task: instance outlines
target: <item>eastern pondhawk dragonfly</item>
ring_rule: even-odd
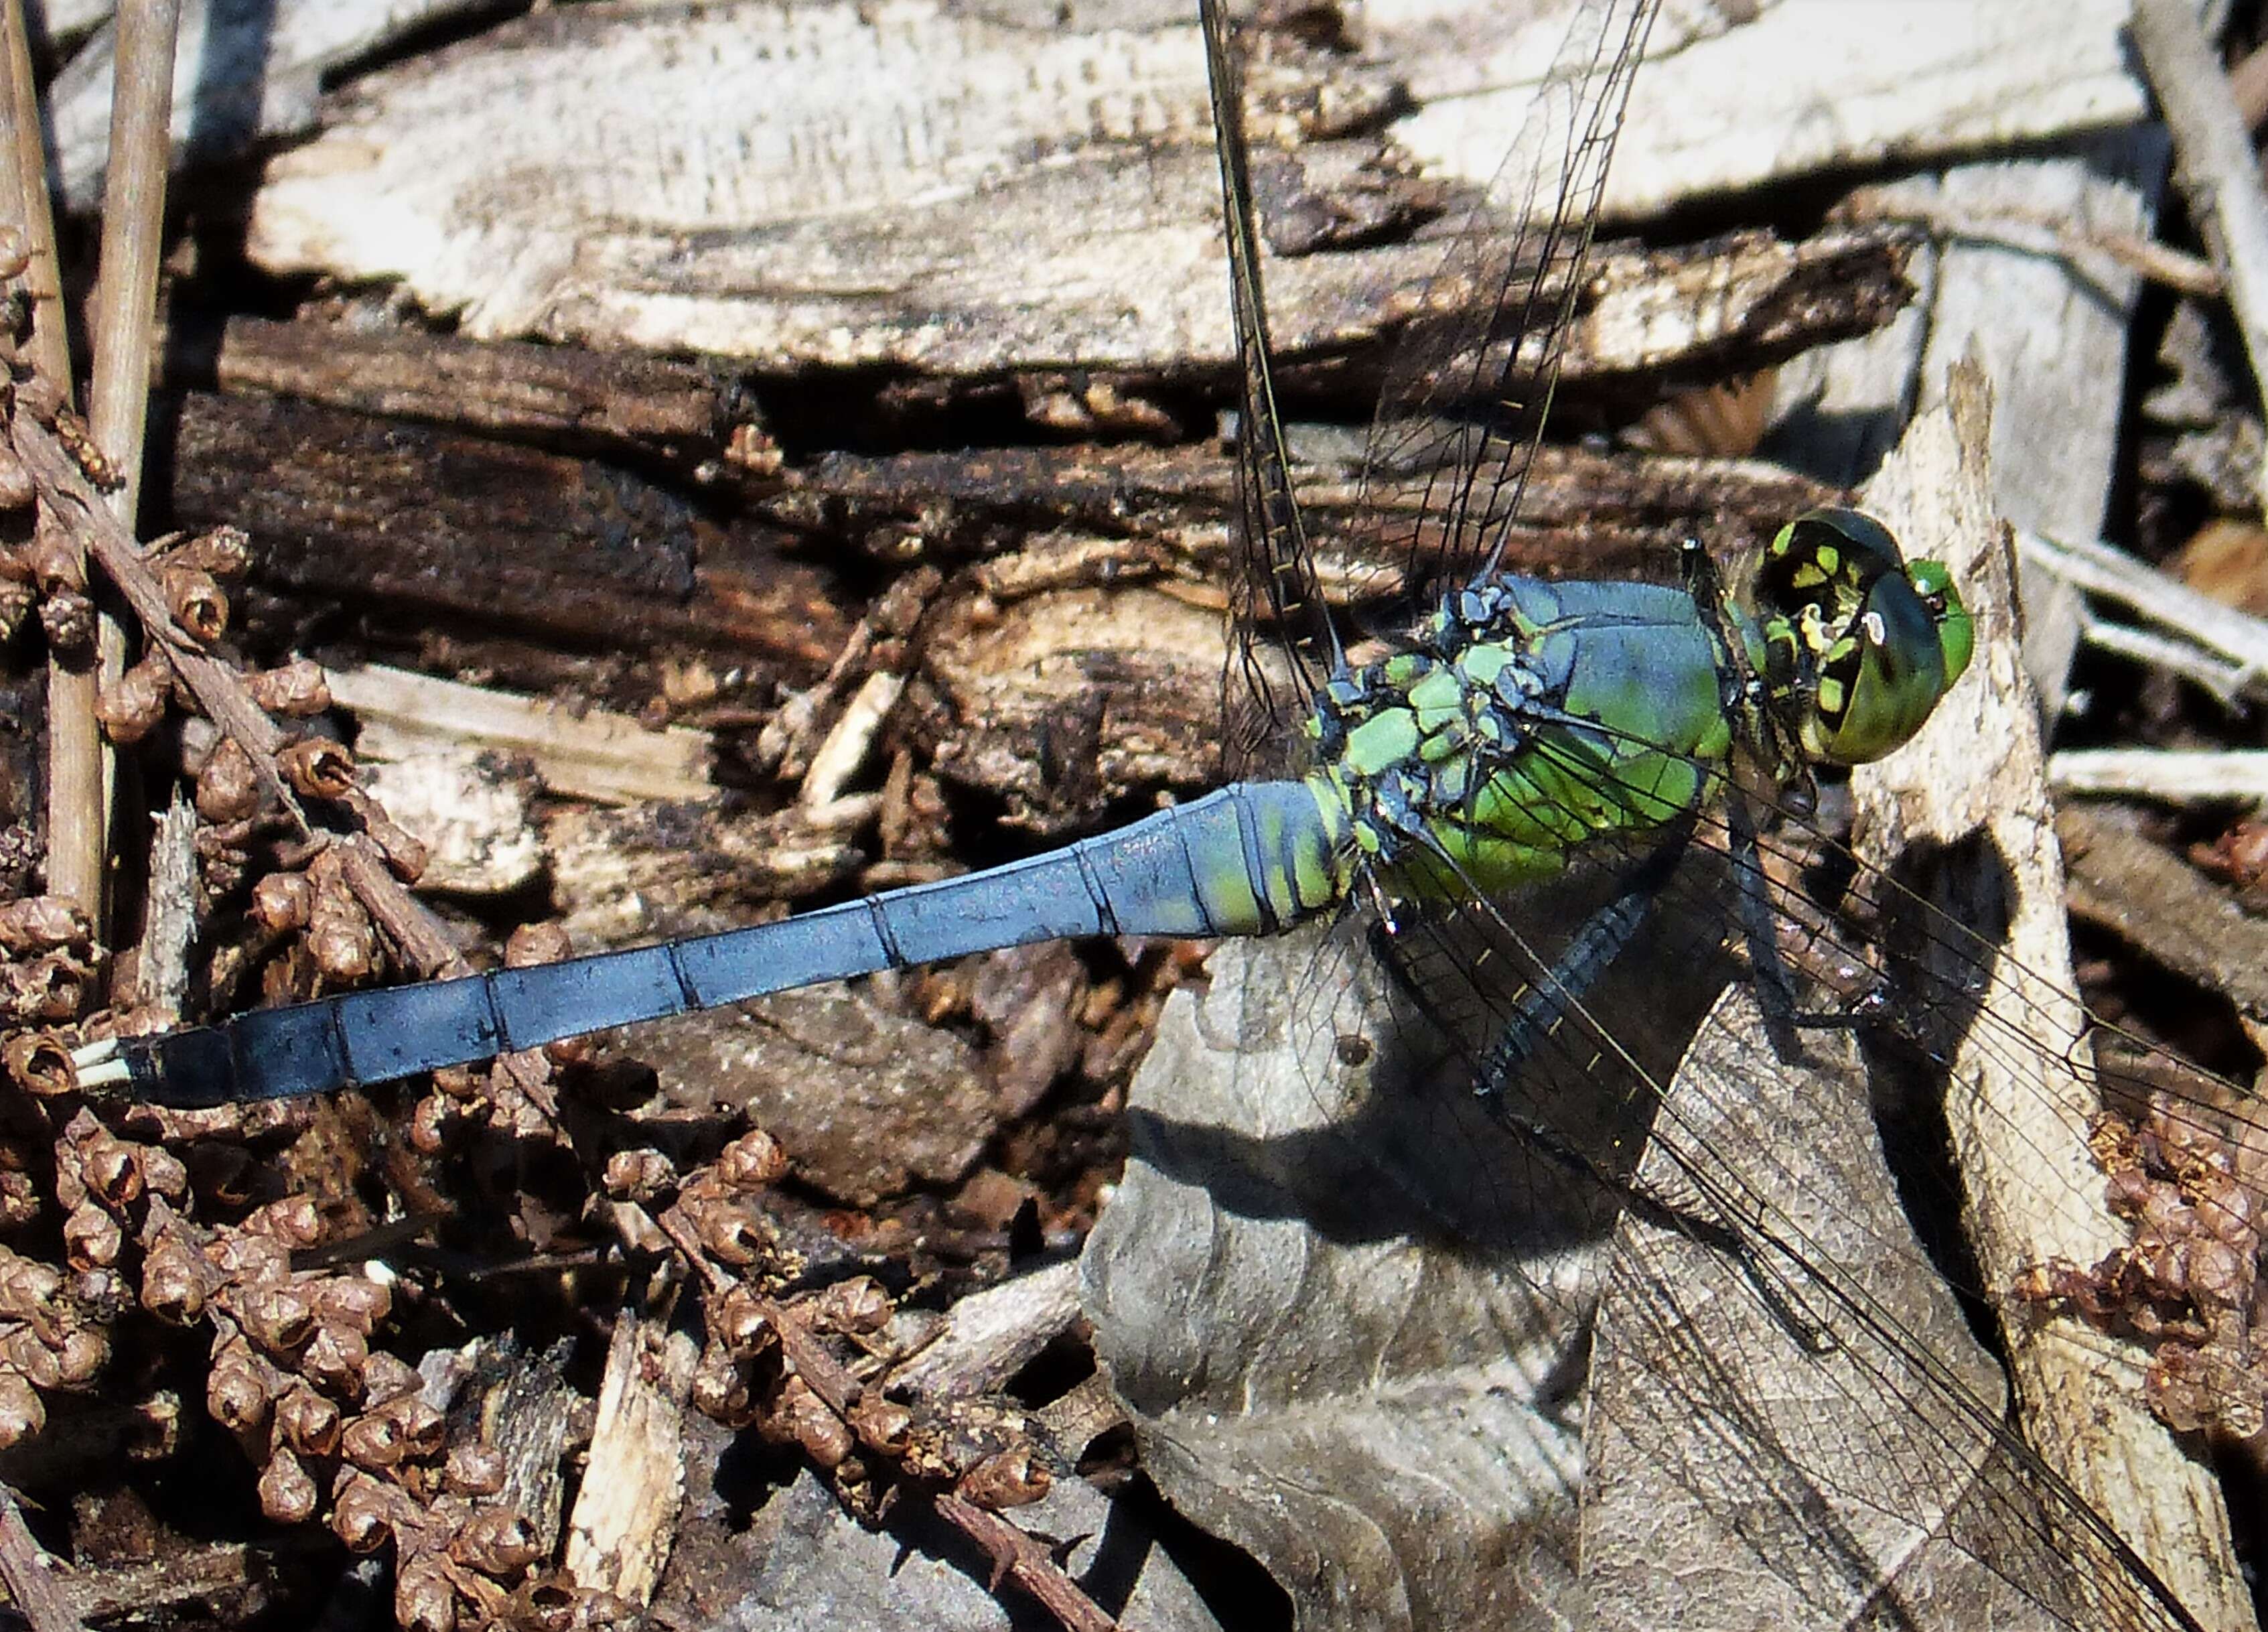
[[[1327,604],[1301,522],[1271,380],[1265,302],[1225,16],[1205,4],[1242,376],[1239,709],[1226,735],[1257,775],[1113,833],[1018,863],[730,933],[422,986],[350,993],[82,1054],[82,1078],[180,1106],[323,1093],[806,985],[1061,936],[1263,936],[1322,919],[1334,926],[1292,1023],[1353,1066],[1381,1043],[1342,1022],[1330,975],[1363,961],[1395,1043],[1458,1080],[1466,1106],[1528,1155],[1497,1189],[1537,1176],[1571,1235],[1624,1225],[1683,1243],[1762,1318],[1750,1335],[1910,1431],[1905,1453],[1927,1458],[1956,1422],[1989,1463],[1946,1536],[2055,1623],[2201,1625],[2106,1519],[2036,1457],[1999,1406],[1813,1240],[1808,1223],[1744,1178],[1756,1163],[1667,1095],[1678,1027],[1639,1037],[1619,1022],[1645,956],[1748,976],[1764,1048],[1796,1059],[1814,1034],[1896,1039],[1926,1067],[1953,1058],[1946,1028],[1991,1006],[2002,983],[1985,941],[1924,910],[1920,935],[1955,971],[1874,955],[1845,922],[1852,901],[1887,915],[1907,897],[1811,833],[1815,769],[1871,762],[1914,737],[1969,665],[1975,630],[1952,577],[1854,509],[1809,512],[1735,567],[1693,547],[1658,584],[1544,581],[1501,574],[1498,563],[1544,420],[1625,100],[1660,0],[1588,0],[1484,217],[1522,220],[1516,236],[1460,236],[1391,370],[1369,448],[1371,478],[1419,491],[1411,531],[1374,541],[1418,609],[1381,655],[1366,656]],[[1786,1507],[1832,1491],[1898,1518],[1910,1488],[1848,1469],[1843,1444],[1775,1444],[1779,1486],[1725,1500]],[[1790,867],[1845,879],[1841,903],[1800,905]],[[1806,1512],[1793,1532],[1828,1554],[1868,1550]],[[1252,640],[1279,643],[1273,678]],[[1642,988],[1659,1021],[1677,1005]],[[1988,1021],[2024,1043],[2024,1021]]]

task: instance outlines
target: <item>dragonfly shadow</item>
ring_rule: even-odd
[[[1976,1291],[1985,1277],[1961,1227],[1965,1192],[1957,1164],[1950,1101],[1963,1089],[1957,1062],[1969,1056],[2037,1052],[2043,1046],[2021,988],[2005,980],[2000,968],[2014,915],[2016,874],[1987,831],[1978,830],[1953,843],[1911,844],[1889,872],[1867,881],[1882,973],[1868,1023],[1857,1028],[1871,1108],[1898,1198],[1922,1247],[1961,1297],[1971,1324],[1990,1344],[1996,1326]]]
[[[1182,1116],[1178,1095],[1136,1105],[1129,1118],[1137,1155],[1170,1178],[1203,1187],[1218,1206],[1246,1218],[1301,1219],[1327,1240],[1347,1244],[1402,1239],[1469,1254],[1538,1259],[1595,1244],[1611,1227],[1651,1125],[1657,1092],[1732,969],[1715,926],[1660,924],[1587,989],[1580,1008],[1541,1038],[1488,1102],[1474,1093],[1476,1064],[1500,1033],[1512,1001],[1501,993],[1472,1001],[1476,971],[1534,968],[1532,951],[1550,959],[1554,936],[1540,936],[1513,958],[1479,918],[1463,915],[1422,927],[1423,955],[1392,971],[1380,956],[1385,938],[1355,919],[1315,938],[1295,937],[1248,949],[1235,974],[1206,998],[1201,1029],[1238,1042],[1233,1059],[1221,1056],[1223,1088]],[[1469,994],[1462,1012],[1429,1000],[1419,981]],[[1573,925],[1581,914],[1557,898],[1537,921]],[[1392,949],[1399,956],[1421,933],[1407,924]],[[1667,903],[1662,916],[1675,924],[1684,916]]]

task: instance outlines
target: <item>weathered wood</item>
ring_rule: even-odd
[[[334,100],[326,134],[274,162],[254,205],[250,252],[270,270],[400,281],[480,336],[533,335],[816,364],[895,364],[962,373],[1047,366],[1139,369],[1165,359],[1229,358],[1209,124],[1193,19],[1178,0],[1146,0],[1067,19],[1054,8],[796,8],[747,0],[724,7],[582,6],[537,15],[364,79]],[[1646,155],[1616,166],[1617,183],[1651,208],[1773,174],[1769,156],[1796,150],[1811,164],[1849,163],[2134,116],[2142,102],[2117,54],[2117,7],[2092,0],[2054,14],[2064,51],[2047,66],[2004,48],[2021,7],[1935,6],[1936,31],[1912,27],[1910,5],[1779,7],[1773,31],[1741,27],[1641,77],[1630,125],[1638,143],[1712,139],[1716,166],[1665,185]],[[1438,262],[1440,230],[1410,230],[1493,173],[1557,11],[1504,52],[1475,53],[1466,34],[1503,26],[1498,7],[1473,5],[1404,37],[1388,33],[1351,74],[1340,56],[1282,48],[1259,92],[1304,139],[1260,166],[1277,340],[1290,351],[1344,345],[1375,330],[1381,289],[1414,296]],[[1390,128],[1458,182],[1421,179],[1377,129],[1403,62],[1438,101]],[[1856,114],[1845,114],[1837,85],[1790,61],[1832,46],[1857,77]],[[1485,164],[1456,151],[1468,138],[1424,122],[1429,114],[1488,131]],[[1707,92],[1707,123],[1685,107]]]
[[[679,643],[724,648],[792,681],[808,681],[832,658],[850,622],[815,568],[782,558],[782,535],[759,527],[720,527],[677,495],[618,467],[289,401],[190,395],[180,400],[168,487],[155,494],[177,525],[198,527],[230,520],[253,534],[258,581],[419,625],[450,614],[486,632],[519,628],[557,643],[623,652]]]
[[[689,469],[722,454],[735,425],[753,418],[750,406],[736,403],[733,382],[706,368],[642,355],[509,343],[483,343],[418,330],[372,331],[326,321],[282,322],[239,315],[228,320],[207,358],[169,358],[170,383],[181,387],[217,387],[227,393],[274,395],[357,412],[416,420],[538,442],[560,449],[664,461]]]

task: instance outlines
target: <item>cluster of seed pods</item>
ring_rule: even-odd
[[[2133,1240],[2087,1267],[2054,1260],[2026,1272],[2017,1290],[2033,1301],[2076,1311],[2109,1327],[2146,1340],[2153,1349],[2144,1386],[2153,1411],[2180,1433],[2210,1431],[2257,1444],[2268,1434],[2268,1314],[2260,1299],[2263,1230],[2254,1202],[2268,1178],[2268,1151],[2255,1140],[2232,1139],[2202,1123],[2198,1107],[2160,1092],[2138,1122],[2109,1113],[2097,1119],[2091,1143],[2109,1178],[2110,1206],[2134,1229]]]

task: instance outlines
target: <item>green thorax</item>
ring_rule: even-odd
[[[1856,512],[1815,511],[1782,530],[1740,604],[1698,605],[1691,590],[1631,583],[1494,579],[1451,594],[1419,629],[1410,647],[1332,680],[1307,727],[1319,763],[1308,783],[1331,828],[1344,835],[1347,870],[1375,869],[1400,888],[1502,892],[1561,871],[1572,853],[1607,838],[1651,835],[1701,809],[1738,755],[1784,782],[1812,762],[1850,764],[1880,756],[1913,735],[1968,661],[1970,623],[1940,567],[1904,564],[1886,531]]]

